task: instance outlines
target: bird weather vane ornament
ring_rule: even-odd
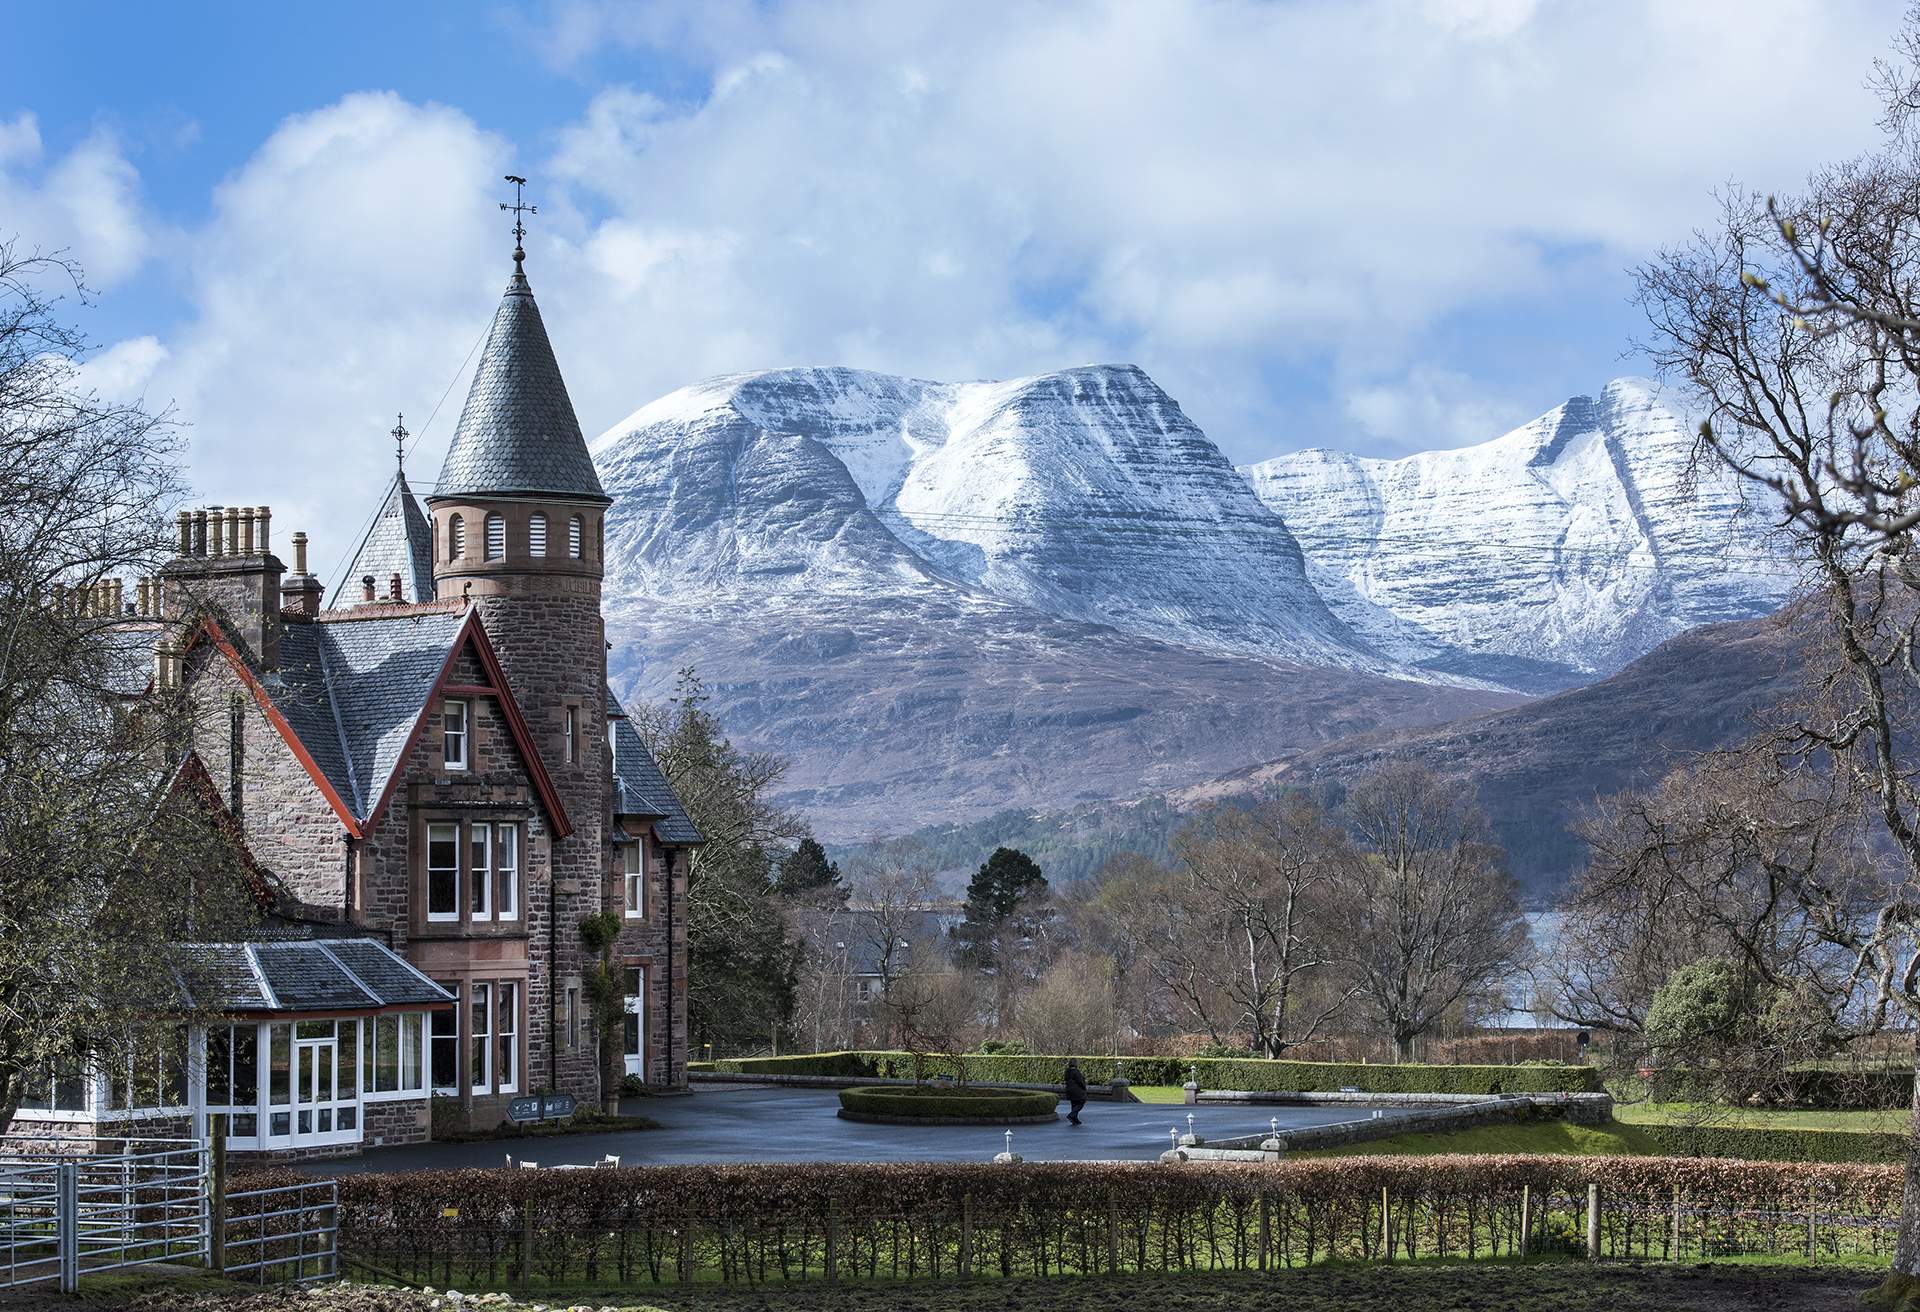
[[[538,214],[537,206],[523,204],[523,189],[526,184],[526,178],[514,175],[504,175],[504,180],[514,184],[516,193],[514,203],[510,205],[504,202],[499,203],[500,210],[515,212],[515,225],[512,230],[516,240],[513,256],[518,270],[524,259],[523,240],[526,233],[523,220],[525,215]]]

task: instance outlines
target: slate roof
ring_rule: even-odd
[[[614,760],[614,814],[652,819],[659,841],[670,844],[698,844],[706,841],[684,810],[683,806],[612,691],[607,692],[607,709]]]
[[[452,611],[370,616],[329,623],[286,625],[281,639],[279,671],[262,682],[316,764],[358,819],[367,818],[399,763],[400,754],[461,629],[466,613]]]
[[[224,1012],[369,1011],[398,1006],[427,1005],[454,1001],[450,995],[382,943],[365,938],[353,939],[184,944],[180,973],[189,998],[196,1005]]]
[[[328,604],[330,609],[349,607],[362,599],[362,578],[370,574],[374,578],[377,597],[387,598],[390,576],[400,574],[402,599],[408,602],[433,601],[436,595],[432,569],[432,533],[430,524],[401,471],[395,475],[376,514],[345,572],[336,584]]]
[[[544,494],[607,500],[592,462],[533,295],[524,274],[516,271],[499,306],[433,496],[446,497],[471,495]]]

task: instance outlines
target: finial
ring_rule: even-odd
[[[396,426],[390,432],[396,443],[396,456],[399,472],[404,476],[404,459],[406,438],[410,435],[404,426],[404,417],[403,412],[397,414]]]
[[[522,190],[527,179],[514,175],[504,175],[504,180],[514,184],[516,191],[515,201],[511,206],[503,202],[498,207],[503,211],[515,212],[516,218],[513,230],[516,242],[513,254],[517,274],[523,273],[522,265],[524,258],[523,240],[526,232],[523,221],[525,214],[537,214],[537,206],[523,204]]]

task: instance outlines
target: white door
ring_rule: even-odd
[[[639,1078],[644,1082],[647,1078],[646,1067],[645,1042],[647,1033],[645,988],[648,974],[644,968],[628,968],[625,1000],[624,1036],[625,1072]]]

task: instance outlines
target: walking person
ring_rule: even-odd
[[[1080,1113],[1087,1100],[1087,1084],[1075,1058],[1069,1058],[1065,1070],[1064,1082],[1065,1094],[1070,1106],[1069,1123],[1075,1126],[1081,1125]]]

